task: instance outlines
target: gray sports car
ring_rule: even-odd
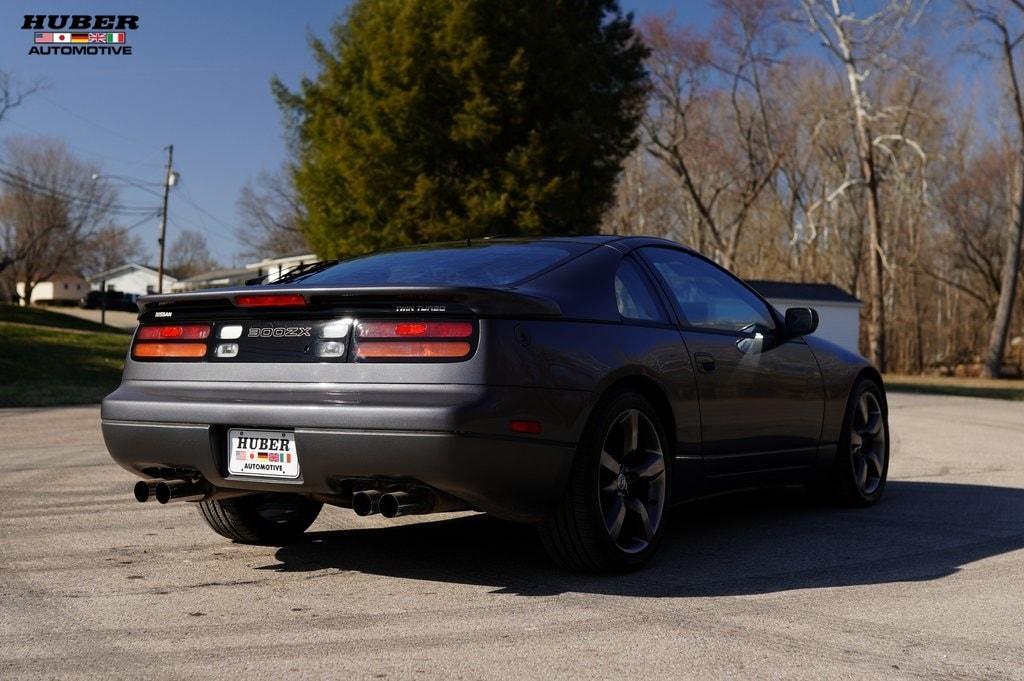
[[[886,399],[880,374],[863,358],[813,336],[818,316],[810,307],[776,311],[742,281],[692,250],[655,238],[593,236],[537,239],[484,239],[392,251],[301,268],[271,284],[145,297],[121,384],[102,404],[102,428],[108,451],[119,464],[142,477],[134,492],[140,502],[193,501],[214,531],[239,542],[272,543],[291,541],[308,529],[325,503],[386,517],[474,509],[505,519],[538,524],[541,539],[555,560],[579,570],[622,571],[641,565],[654,553],[665,531],[670,506],[688,499],[761,485],[802,483],[837,502],[864,506],[878,501],[885,486],[889,456]]]

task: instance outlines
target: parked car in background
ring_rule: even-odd
[[[692,250],[658,238],[591,237],[469,241],[394,251],[305,267],[271,284],[145,297],[121,386],[102,402],[102,428],[107,448],[118,463],[143,478],[134,489],[138,501],[194,501],[213,530],[239,542],[276,543],[294,539],[308,528],[326,503],[387,517],[470,509],[537,525],[546,548],[557,561],[575,570],[624,571],[649,560],[665,533],[670,505],[692,498],[762,485],[802,483],[843,504],[873,505],[885,488],[889,457],[886,396],[879,373],[863,358],[815,336],[817,314],[805,306],[778,312],[744,282]]]
[[[137,312],[139,296],[132,294],[116,291],[101,291],[95,290],[90,292],[79,301],[79,307],[86,309],[101,309]]]

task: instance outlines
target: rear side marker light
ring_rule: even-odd
[[[301,294],[254,294],[252,295],[240,295],[235,297],[235,303],[238,307],[249,308],[290,307],[302,307],[306,306],[306,300]]]
[[[473,334],[473,324],[469,322],[361,322],[358,327],[360,338],[409,338],[413,337],[432,338],[470,338]]]
[[[542,431],[542,426],[539,421],[527,420],[511,420],[508,424],[509,430],[516,433],[533,434],[540,434]]]
[[[137,336],[138,340],[199,340],[206,339],[210,334],[210,325],[150,325],[140,327]]]
[[[363,342],[358,344],[356,351],[357,358],[367,359],[428,358],[462,358],[470,355],[471,343],[459,341]]]
[[[215,356],[222,358],[232,358],[237,356],[239,351],[239,347],[238,343],[222,343],[217,346],[215,350]]]
[[[205,343],[182,343],[142,342],[136,344],[132,351],[133,357],[140,358],[203,358],[207,352],[207,347]]]

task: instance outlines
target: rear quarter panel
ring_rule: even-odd
[[[680,334],[675,328],[598,322],[542,320],[490,320],[486,373],[490,382],[505,385],[540,387],[589,393],[587,408],[577,424],[577,437],[581,433],[590,412],[601,396],[618,380],[633,376],[643,376],[658,385],[670,405],[675,423],[675,455],[698,454],[700,443],[699,410],[693,369]]]

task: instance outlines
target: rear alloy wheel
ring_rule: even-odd
[[[301,536],[316,519],[324,505],[297,494],[280,494],[266,493],[216,500],[207,500],[197,503],[202,516],[214,531],[223,536],[241,543],[272,545],[290,542]]]
[[[880,387],[873,381],[866,379],[857,384],[851,394],[844,423],[844,429],[836,456],[831,485],[834,500],[846,505],[865,506],[873,504],[881,497],[886,483],[889,461],[889,433],[884,396]]]
[[[548,551],[556,561],[571,569],[604,572],[618,572],[632,569],[646,562],[654,552],[663,534],[669,500],[669,461],[664,430],[655,410],[643,396],[632,392],[624,392],[607,399],[597,409],[582,438],[565,498],[541,526],[541,536]]]

